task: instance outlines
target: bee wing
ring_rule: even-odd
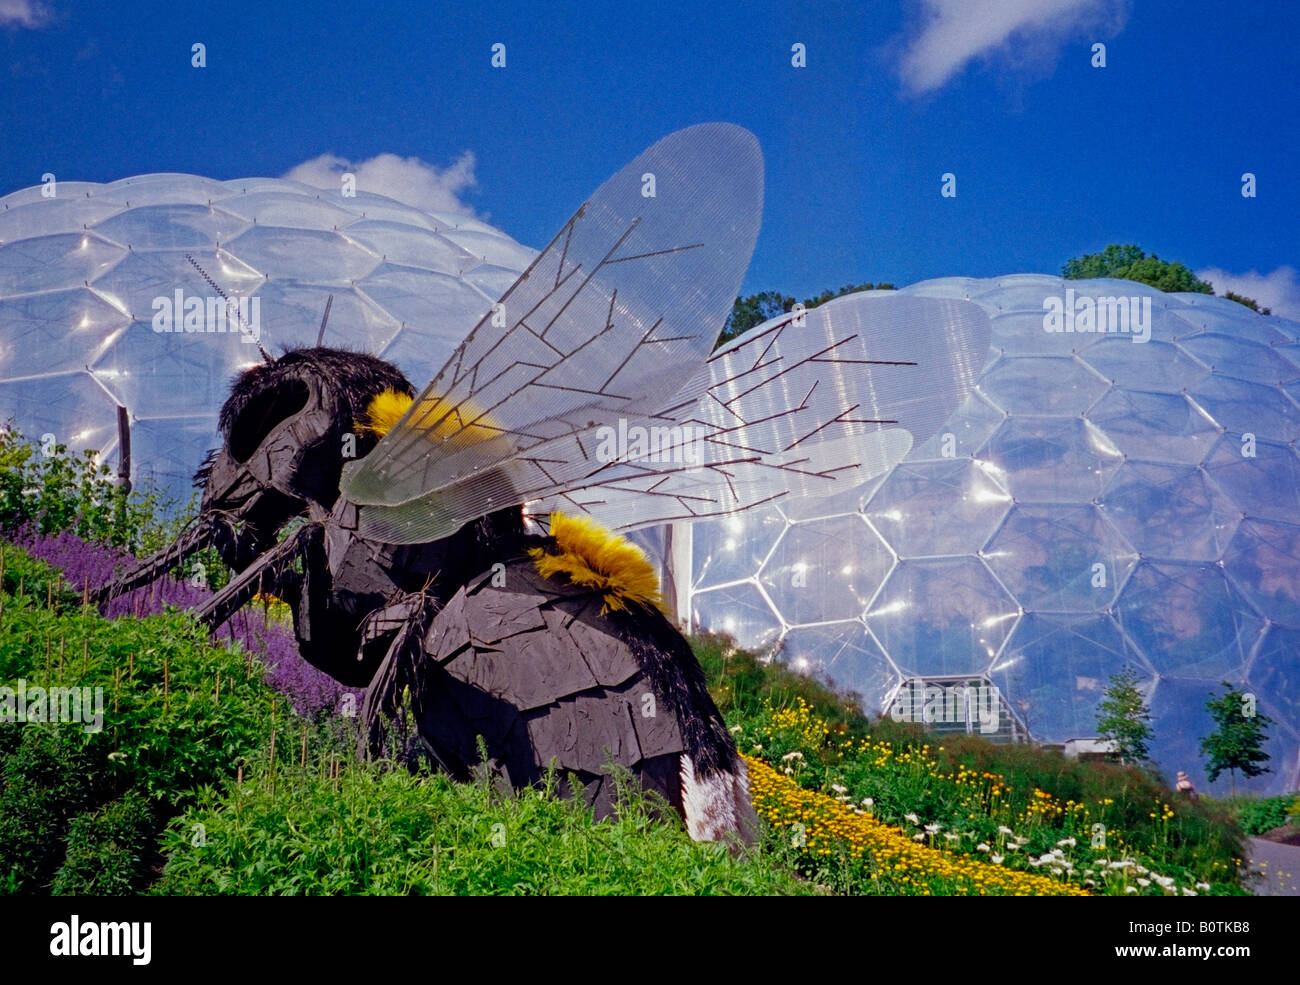
[[[698,375],[737,294],[757,236],[762,202],[763,168],[757,141],[747,130],[728,124],[701,124],[662,138],[602,185],[463,342],[453,357],[367,457],[344,470],[344,495],[362,506],[359,533],[389,543],[417,543],[445,536],[476,516],[560,490],[586,478],[592,470],[586,462],[549,453],[567,444],[580,444],[600,427],[648,417],[671,399],[694,403],[708,380]]]
[[[854,295],[761,325],[719,351],[707,362],[702,397],[668,406],[615,443],[620,456],[593,473],[589,481],[530,505],[530,512],[586,513],[615,530],[723,515],[789,496],[820,496],[846,490],[888,470],[937,431],[971,391],[987,357],[991,328],[984,310],[970,302],[895,295]]]

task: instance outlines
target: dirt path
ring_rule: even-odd
[[[1250,870],[1261,873],[1262,877],[1255,887],[1256,896],[1300,896],[1300,847],[1285,845],[1258,838],[1251,838],[1249,842]]]

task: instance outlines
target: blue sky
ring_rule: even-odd
[[[708,120],[731,120],[756,132],[768,163],[763,229],[744,290],[777,289],[800,296],[852,281],[912,282],[935,276],[1057,271],[1065,258],[1127,241],[1210,274],[1220,291],[1233,286],[1300,319],[1300,176],[1297,172],[1300,114],[1300,16],[1294,3],[1152,2],[1113,0],[910,0],[882,3],[671,2],[637,6],[593,3],[462,4],[297,2],[194,4],[52,0],[0,0],[0,195],[38,182],[45,171],[64,179],[104,181],[153,171],[187,171],[219,178],[289,174],[330,184],[346,163],[368,188],[428,206],[472,211],[529,245],[542,246],[587,194],[648,144],[678,127]],[[190,67],[192,43],[206,44],[207,68]],[[957,198],[940,197],[942,173],[956,174]],[[1257,175],[1258,197],[1241,197],[1242,173]],[[506,43],[506,68],[489,65],[492,43]],[[1090,66],[1092,43],[1106,43],[1106,68]],[[791,45],[806,45],[807,67],[792,67]]]

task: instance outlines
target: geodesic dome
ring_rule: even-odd
[[[946,278],[913,285],[902,293],[972,300],[987,309],[994,339],[978,388],[938,433],[882,478],[830,499],[794,502],[693,527],[692,608],[695,625],[729,632],[745,647],[777,647],[780,659],[859,693],[868,708],[888,713],[904,681],[967,676],[992,682],[1035,739],[1059,743],[1096,734],[1096,709],[1110,675],[1131,666],[1140,671],[1153,716],[1153,756],[1169,776],[1181,768],[1204,786],[1199,740],[1214,728],[1204,704],[1223,680],[1244,686],[1277,723],[1269,729],[1272,772],[1246,785],[1253,790],[1295,789],[1300,769],[1300,323],[1261,315],[1227,299],[1197,294],[1168,295],[1135,282],[1026,275],[987,279]],[[1150,299],[1150,337],[1142,343],[1134,332],[1048,332],[1043,301],[1067,296],[1077,297]]]
[[[334,296],[322,344],[369,352],[396,363],[419,388],[431,379],[453,350],[536,254],[504,234],[467,216],[430,213],[363,191],[352,197],[281,179],[214,180],[186,174],[152,174],[105,184],[59,182],[53,199],[33,187],[0,198],[0,424],[10,416],[29,439],[49,433],[72,449],[95,448],[112,465],[117,457],[117,405],[127,408],[131,427],[133,481],[152,480],[170,493],[187,500],[191,476],[217,438],[216,416],[234,374],[261,359],[254,337],[273,356],[294,345],[315,345],[329,295]],[[182,331],[176,293],[183,298],[247,300],[242,322],[215,323],[205,303],[203,331]],[[175,332],[155,332],[155,319],[166,308],[176,308]]]

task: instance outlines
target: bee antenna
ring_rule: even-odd
[[[331,309],[334,295],[330,294],[327,299],[316,343],[316,347],[321,347],[323,343],[323,338]]]

